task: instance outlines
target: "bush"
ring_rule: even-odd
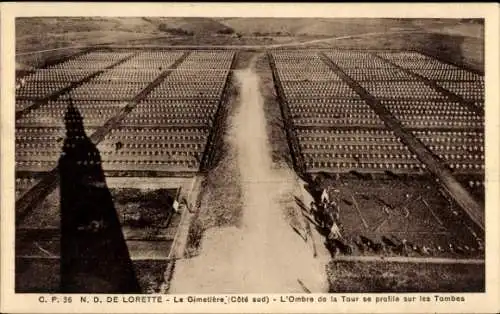
[[[193,256],[196,254],[200,247],[204,229],[202,225],[198,220],[194,220],[189,229],[186,248],[187,253],[189,256]]]
[[[272,35],[271,33],[267,32],[262,32],[256,31],[258,32],[254,32],[253,35],[256,36],[268,36]]]
[[[219,34],[226,35],[230,35],[234,33],[235,32],[234,29],[230,28],[223,28],[225,29],[218,30],[217,33]]]
[[[163,23],[159,25],[158,28],[160,31],[169,33],[173,35],[188,36],[192,36],[195,34],[191,31],[188,31],[181,28],[176,28],[168,27],[165,23],[164,25]]]

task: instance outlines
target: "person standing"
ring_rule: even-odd
[[[329,194],[328,195],[328,191],[325,187],[325,189],[323,189],[323,191],[321,195],[321,202],[322,204],[326,204],[330,203]]]

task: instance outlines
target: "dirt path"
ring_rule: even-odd
[[[273,169],[270,147],[266,130],[267,126],[263,107],[264,101],[259,88],[259,78],[253,69],[255,57],[249,68],[235,72],[239,87],[241,99],[238,110],[234,116],[229,141],[236,151],[241,180],[243,208],[242,222],[240,227],[213,228],[206,231],[202,244],[202,251],[200,255],[191,259],[179,260],[176,266],[170,288],[170,293],[283,293],[290,292],[301,293],[305,291],[299,281],[311,292],[327,292],[327,285],[324,261],[313,257],[311,241],[305,242],[293,229],[289,224],[301,224],[293,221],[294,217],[288,204],[295,204],[293,197],[297,190],[297,182],[293,172],[288,169]]]

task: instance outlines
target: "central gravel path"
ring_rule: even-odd
[[[239,88],[240,98],[239,108],[233,118],[229,141],[236,153],[238,166],[240,173],[243,203],[242,224],[238,227],[211,228],[205,232],[200,255],[190,259],[179,260],[176,265],[169,293],[280,293],[327,292],[327,286],[324,260],[313,257],[313,248],[310,237],[307,242],[294,231],[290,224],[299,225],[303,223],[301,215],[289,215],[295,205],[294,196],[298,194],[296,175],[287,168],[275,169],[271,157],[271,149],[266,130],[267,125],[263,106],[264,102],[259,85],[259,77],[253,69],[255,62],[255,57],[249,68],[235,72]]]

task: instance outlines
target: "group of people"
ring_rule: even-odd
[[[338,199],[337,195],[340,194],[340,191],[336,189],[331,189],[334,195],[332,199],[330,199],[329,189],[324,189],[321,195],[319,202],[311,202],[311,209],[319,226],[326,231],[328,231],[328,240],[333,240],[342,238],[340,227],[340,208],[338,203]]]
[[[23,78],[19,79],[16,79],[16,87],[15,85],[16,90],[17,90],[23,87],[24,85],[25,87],[26,82],[27,81]]]

